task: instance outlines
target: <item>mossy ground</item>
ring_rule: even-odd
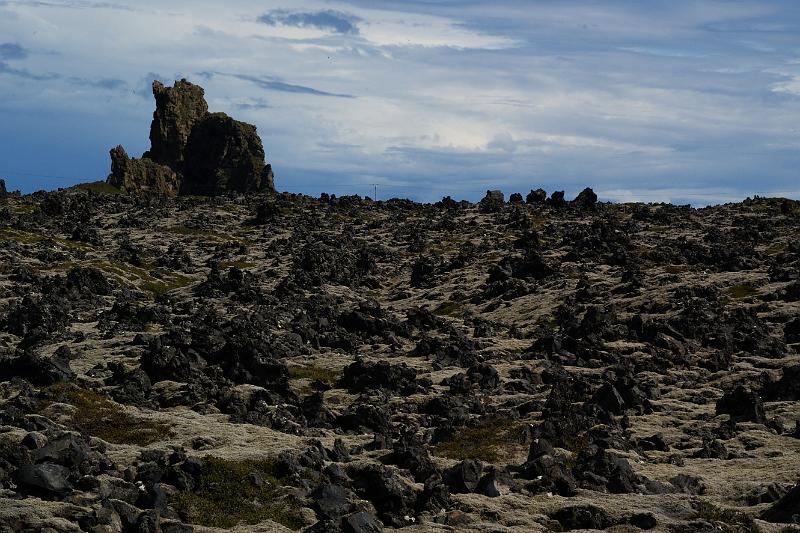
[[[75,188],[94,192],[99,193],[108,194],[112,194],[116,195],[122,193],[122,191],[116,187],[113,186],[104,181],[98,181],[96,182],[92,182],[79,184],[75,186]]]
[[[235,461],[205,456],[201,473],[198,479],[198,485],[194,491],[183,491],[174,496],[171,503],[180,516],[188,523],[210,527],[230,528],[240,523],[256,524],[269,519],[295,530],[302,526],[299,514],[299,507],[291,503],[284,497],[286,493],[285,488],[274,475],[272,462],[268,461],[251,460]]]
[[[754,523],[753,518],[747,514],[743,512],[731,509],[725,509],[717,506],[705,500],[698,500],[692,503],[694,510],[693,519],[698,520],[705,520],[716,524],[720,531],[728,533],[736,533],[740,532],[753,533],[757,533],[761,531],[758,525]]]
[[[90,391],[72,386],[61,384],[56,384],[46,389],[47,403],[59,402],[73,405],[76,410],[71,423],[75,429],[100,438],[110,443],[117,444],[130,444],[142,446],[168,438],[170,433],[170,425],[132,416],[121,406],[102,396]]]
[[[453,437],[437,444],[435,448],[435,454],[457,460],[476,459],[492,463],[498,461],[502,455],[510,452],[524,441],[522,430],[525,425],[518,421],[505,418],[497,418],[473,427],[460,428]]]
[[[167,229],[168,232],[178,235],[204,240],[208,240],[220,242],[232,242],[244,244],[243,240],[236,236],[229,234],[220,233],[212,230],[182,226],[174,226]]]
[[[290,378],[293,382],[293,387],[298,394],[305,395],[309,395],[314,392],[308,383],[301,383],[306,380],[313,381],[318,380],[330,386],[334,385],[341,375],[341,371],[312,365],[307,366],[292,365],[288,367]]]
[[[755,296],[759,294],[759,291],[755,288],[748,284],[736,284],[729,288],[727,292],[731,297],[737,299]]]
[[[444,316],[455,317],[459,316],[463,313],[464,309],[464,305],[458,302],[452,301],[446,301],[439,305],[432,313],[438,316]]]

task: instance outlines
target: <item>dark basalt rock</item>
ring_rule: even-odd
[[[118,146],[110,150],[111,164],[111,173],[106,182],[124,191],[141,196],[176,196],[179,192],[181,180],[178,174],[171,168],[144,157],[140,159],[130,158],[122,146]]]
[[[182,195],[217,195],[233,192],[241,193],[274,191],[274,180],[271,166],[265,163],[264,149],[255,126],[235,120],[223,113],[209,113],[202,88],[183,79],[170,88],[157,81],[153,82],[153,92],[156,102],[150,134],[151,148],[139,159],[131,159],[120,145],[111,150],[112,172],[107,179],[108,183],[125,191],[139,195],[171,196]]]
[[[14,482],[26,493],[45,497],[62,496],[72,491],[72,485],[69,480],[70,470],[63,466],[50,463],[44,463],[35,465],[25,465],[19,468],[14,474]]]
[[[732,420],[736,422],[749,422],[764,423],[766,420],[762,400],[758,393],[751,391],[740,385],[735,388],[735,389],[724,394],[722,398],[716,403],[716,414],[729,414]]]
[[[531,190],[526,196],[526,204],[544,204],[547,198],[547,194],[545,190],[540,188],[535,190]]]
[[[374,464],[351,464],[346,471],[353,481],[353,487],[359,496],[372,502],[376,509],[380,518],[385,525],[395,527],[402,527],[407,525],[405,516],[413,516],[417,498],[416,492],[387,467]]]
[[[6,184],[4,179],[0,179],[0,196],[3,196],[7,194]]]
[[[417,383],[415,370],[404,363],[397,365],[392,365],[383,360],[376,363],[367,362],[362,359],[359,359],[345,368],[342,377],[336,385],[354,392],[364,392],[379,389],[398,393],[405,396],[424,391],[424,387]]]
[[[504,194],[499,190],[487,190],[485,197],[481,200],[479,205],[482,212],[491,213],[500,211],[505,204]]]
[[[274,177],[270,165],[264,163],[264,150],[255,126],[235,120],[223,113],[213,113],[208,115],[193,128],[186,147],[183,171],[184,178],[181,184],[180,194],[213,196],[232,191],[247,193],[274,190]]]
[[[588,529],[601,530],[613,525],[613,522],[605,511],[593,505],[585,505],[581,506],[574,506],[562,508],[550,516],[558,521],[565,530],[582,529]]]
[[[577,197],[573,201],[573,205],[574,205],[582,209],[593,209],[597,202],[597,196],[591,188],[587,187],[579,193]]]
[[[451,493],[457,494],[474,492],[477,487],[483,472],[483,466],[479,461],[468,459],[456,464],[444,471],[442,477]]]
[[[773,505],[762,512],[761,517],[764,520],[775,523],[796,523],[800,524],[800,483],[798,483]]]

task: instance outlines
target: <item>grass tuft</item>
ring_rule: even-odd
[[[461,428],[458,432],[449,439],[441,442],[435,446],[435,454],[457,460],[476,459],[492,463],[497,461],[512,449],[523,444],[523,435],[522,430],[525,425],[516,420],[498,418],[483,423],[477,426]]]
[[[733,298],[737,299],[755,296],[759,294],[759,291],[755,288],[748,284],[737,284],[727,289],[727,293]]]
[[[235,461],[205,456],[201,473],[198,479],[198,485],[194,491],[183,491],[173,496],[171,503],[183,520],[189,523],[208,527],[231,528],[241,523],[256,524],[269,519],[295,530],[299,529],[303,524],[300,518],[299,507],[291,503],[284,498],[286,491],[274,474],[273,464],[269,461],[247,460]]]
[[[439,305],[432,313],[438,316],[444,316],[455,317],[459,316],[463,313],[464,309],[464,305],[458,302],[450,301],[446,301]]]
[[[691,503],[695,511],[691,519],[709,521],[719,525],[721,531],[728,533],[742,532],[753,533],[758,533],[762,530],[754,521],[752,517],[743,512],[731,509],[725,509],[717,506],[705,500],[698,500]]]
[[[57,402],[73,405],[76,410],[71,422],[75,429],[114,444],[129,444],[144,446],[154,442],[166,439],[170,436],[170,425],[132,416],[121,406],[102,396],[87,390],[64,384],[56,384],[47,388],[46,393],[50,399],[49,403]]]
[[[116,195],[121,194],[122,191],[118,188],[111,185],[104,181],[95,181],[97,182],[82,183],[75,186],[75,188],[88,191],[105,194],[111,194]]]

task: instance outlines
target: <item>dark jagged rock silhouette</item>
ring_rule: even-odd
[[[156,105],[150,131],[151,148],[139,159],[130,158],[121,145],[111,150],[112,168],[107,182],[131,194],[172,196],[183,195],[217,195],[232,192],[244,193],[274,191],[274,181],[271,165],[265,163],[264,148],[254,125],[238,121],[223,113],[209,113],[203,88],[182,79],[169,88],[157,81],[152,84]]]
[[[0,195],[4,195],[8,193],[7,192],[6,185],[4,180],[0,178]]]

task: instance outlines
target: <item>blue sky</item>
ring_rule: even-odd
[[[637,200],[703,204],[738,200],[753,194],[800,197],[800,1],[469,0],[335,1],[177,1],[0,0],[0,173],[10,188],[30,192],[105,178],[110,169],[108,150],[120,142],[134,156],[146,150],[153,102],[149,84],[156,78],[169,83],[181,76],[204,86],[210,108],[258,125],[279,189],[306,193],[369,194],[377,182],[379,197],[402,196],[430,202],[446,194],[475,200],[488,188],[525,192],[531,188],[566,189],[568,196],[589,185],[605,200]]]

